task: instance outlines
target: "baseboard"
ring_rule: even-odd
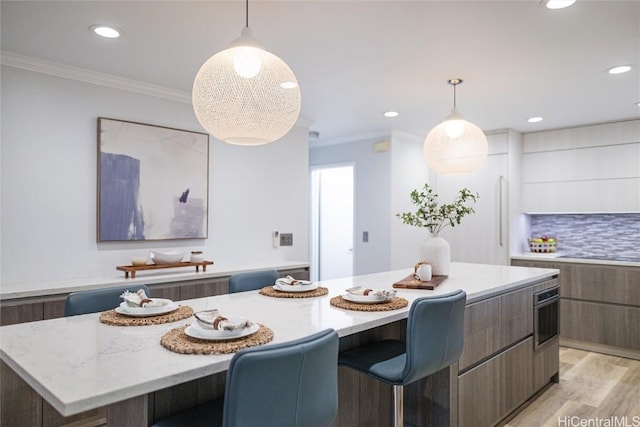
[[[587,342],[564,338],[560,338],[560,346],[574,348],[589,351],[623,357],[636,360],[640,360],[640,351],[595,343]]]

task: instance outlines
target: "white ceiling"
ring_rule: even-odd
[[[552,11],[540,5],[538,0],[472,1],[268,1],[252,0],[249,4],[249,24],[256,38],[269,50],[284,59],[296,74],[302,91],[302,115],[312,120],[311,129],[319,132],[321,140],[337,141],[355,136],[382,134],[396,128],[423,136],[446,116],[453,105],[453,92],[446,80],[460,77],[465,81],[457,90],[457,105],[460,113],[486,131],[507,128],[527,132],[596,123],[640,118],[640,21],[640,1],[579,1],[570,8]],[[200,65],[239,36],[244,23],[245,1],[1,1],[1,50],[189,92]],[[89,26],[96,23],[116,25],[125,32],[118,40],[101,39],[88,31]],[[625,63],[634,67],[630,73],[613,76],[604,72],[608,67]],[[394,119],[384,118],[382,112],[396,109],[401,115]],[[530,124],[525,120],[532,116],[544,116],[542,123]]]

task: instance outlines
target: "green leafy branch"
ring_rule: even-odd
[[[453,227],[460,224],[463,217],[467,215],[475,212],[473,208],[467,204],[473,202],[474,204],[479,197],[479,193],[473,193],[465,187],[459,191],[456,199],[450,204],[438,205],[438,195],[426,183],[422,191],[413,190],[410,195],[412,203],[419,208],[413,213],[408,212],[396,214],[404,223],[410,225],[418,227],[426,227],[432,234],[437,234],[444,228],[449,225]]]

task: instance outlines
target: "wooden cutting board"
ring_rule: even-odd
[[[431,281],[422,281],[415,279],[413,274],[412,274],[393,284],[393,288],[418,289],[434,290],[438,286],[449,276],[443,275],[433,275]]]

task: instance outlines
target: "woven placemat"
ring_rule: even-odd
[[[220,341],[215,341],[193,338],[186,335],[184,331],[188,325],[172,329],[161,337],[161,345],[167,349],[174,352],[184,354],[199,354],[204,355],[233,353],[241,349],[265,344],[272,341],[274,335],[272,330],[261,324],[258,331],[248,336],[230,340]]]
[[[155,316],[145,317],[132,317],[120,314],[113,309],[101,313],[100,318],[100,322],[110,325],[119,326],[142,326],[160,324],[173,322],[185,319],[193,315],[194,311],[191,307],[180,305],[178,309],[172,312]]]
[[[403,308],[408,305],[408,300],[400,297],[396,297],[387,302],[375,304],[364,304],[351,302],[344,299],[340,296],[337,296],[330,299],[330,304],[337,307],[350,310],[361,311],[388,311]]]
[[[268,286],[263,288],[259,292],[260,294],[271,297],[284,298],[307,298],[314,297],[323,296],[328,294],[328,288],[323,287],[319,287],[311,291],[303,292],[286,292],[277,290],[272,286]]]

